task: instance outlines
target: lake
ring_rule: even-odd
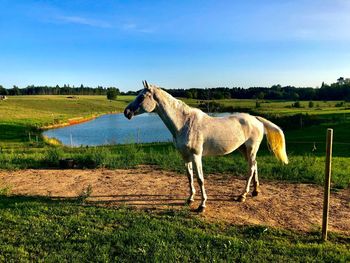
[[[70,126],[48,130],[42,133],[43,135],[60,140],[64,145],[71,146],[92,146],[114,144],[139,143],[164,142],[172,141],[172,136],[160,118],[157,114],[144,114],[136,116],[130,120],[126,119],[123,114],[107,114],[87,122]],[[216,116],[224,116],[229,113],[221,113]]]

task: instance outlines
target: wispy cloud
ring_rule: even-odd
[[[132,23],[128,22],[130,23],[124,23],[121,27],[121,28],[123,31],[132,32],[149,33],[153,33],[157,30],[153,27],[146,27],[140,26],[135,23]]]
[[[96,16],[96,12],[94,13],[89,12],[82,13],[78,11],[73,13],[72,10],[64,9],[58,7],[51,4],[39,2],[34,4],[23,4],[22,7],[26,15],[27,15],[42,23],[61,24],[65,24],[80,25],[98,28],[112,28],[114,27],[112,23],[104,17],[103,18]]]
[[[122,29],[128,31],[128,30],[132,30],[136,29],[137,25],[134,23],[126,23],[122,25]]]
[[[109,28],[113,27],[109,22],[80,16],[72,16],[58,15],[54,17],[54,19],[56,22],[73,24],[85,25],[87,26],[105,28]]]

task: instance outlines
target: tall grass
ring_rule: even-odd
[[[40,151],[19,152],[11,150],[3,152],[0,156],[0,169],[15,169],[59,167],[59,159],[66,158],[74,159],[78,168],[108,168],[112,169],[121,168],[132,168],[138,165],[146,164],[151,165],[157,165],[163,169],[185,174],[185,168],[183,160],[175,148],[170,144],[162,144],[144,145],[130,144],[126,145],[91,147],[80,147],[76,148],[56,147],[48,147],[44,148]],[[283,180],[293,182],[297,182],[323,184],[324,176],[324,157],[310,153],[302,155],[289,154],[290,163],[287,165],[280,164],[273,155],[266,150],[262,149],[257,158],[259,174],[260,179],[275,180]],[[245,177],[248,170],[248,165],[246,161],[240,154],[236,152],[226,156],[214,157],[203,157],[203,167],[205,175],[213,173],[226,173],[238,176]],[[350,168],[347,157],[334,157],[332,166],[333,170],[332,175],[333,187],[340,188],[347,188],[350,184]]]

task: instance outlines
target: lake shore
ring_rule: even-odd
[[[40,130],[44,131],[47,130],[59,128],[76,125],[79,124],[93,120],[104,115],[111,114],[119,114],[122,112],[105,112],[107,113],[98,114],[90,116],[84,117],[76,117],[68,119],[67,122],[58,123],[56,124],[52,124],[40,127]]]

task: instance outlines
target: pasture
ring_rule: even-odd
[[[0,177],[0,222],[1,226],[0,245],[0,261],[66,261],[89,260],[106,262],[118,259],[130,260],[189,261],[221,261],[262,262],[266,261],[345,262],[350,260],[349,233],[332,232],[330,242],[320,244],[318,236],[319,224],[303,229],[284,229],[284,225],[247,221],[242,227],[237,221],[210,220],[192,213],[190,209],[182,206],[144,209],[134,209],[132,205],[125,206],[108,204],[100,205],[89,201],[94,194],[92,185],[92,193],[81,188],[69,196],[57,197],[57,193],[45,191],[40,194],[33,192],[21,192],[17,183],[7,181]],[[19,169],[55,169],[59,167],[58,158],[74,158],[79,169],[131,169],[146,165],[185,179],[182,160],[172,145],[167,143],[116,145],[96,147],[79,147],[73,148],[49,145],[40,135],[40,127],[67,122],[70,118],[95,116],[110,112],[121,112],[134,97],[121,95],[116,101],[109,101],[103,96],[81,96],[77,99],[68,99],[64,96],[10,96],[8,100],[0,102],[0,168],[5,175]],[[259,176],[264,182],[277,182],[323,184],[325,141],[326,127],[334,128],[333,170],[332,181],[333,192],[345,197],[338,209],[349,212],[348,194],[350,181],[350,138],[348,134],[350,127],[350,117],[349,103],[315,101],[312,108],[308,108],[308,102],[301,102],[301,108],[290,107],[293,102],[279,101],[265,101],[256,109],[256,100],[223,100],[218,103],[238,109],[250,108],[259,113],[285,117],[301,113],[315,115],[321,122],[313,125],[306,122],[285,130],[290,165],[285,166],[278,163],[270,153],[264,141],[258,155]],[[223,157],[209,157],[204,159],[204,171],[208,178],[222,175],[228,181],[234,178],[242,180],[246,173],[246,162],[237,152]],[[201,102],[193,100],[185,100],[191,106],[198,106]],[[253,199],[248,198],[246,205],[248,210]],[[184,194],[179,202],[186,199]],[[242,190],[232,187],[233,191]],[[187,193],[187,188],[180,188]]]
[[[40,134],[39,129],[48,125],[66,123],[69,119],[78,117],[89,118],[106,113],[115,112],[121,112],[128,102],[132,97],[127,96],[123,97],[116,101],[108,101],[105,96],[76,96],[73,99],[67,98],[69,96],[38,95],[40,96],[10,96],[9,99],[0,103],[0,131],[0,145],[4,147],[11,145],[15,146],[16,142],[20,146],[25,145],[28,140],[28,135],[30,132],[34,135]]]
[[[210,261],[233,262],[266,262],[270,261],[289,262],[348,262],[350,258],[349,237],[331,233],[329,243],[319,243],[319,233],[315,231],[305,233],[254,225],[240,226],[222,223],[209,223],[197,217],[185,209],[178,211],[171,209],[165,210],[158,214],[136,210],[129,207],[112,208],[87,205],[82,204],[79,200],[56,200],[46,197],[18,196],[2,197],[0,205],[1,226],[0,245],[0,261],[7,262],[27,262],[34,261],[57,262],[75,261],[88,262],[103,262],[126,261],[138,262],[165,261],[169,262],[188,261],[206,262]]]

